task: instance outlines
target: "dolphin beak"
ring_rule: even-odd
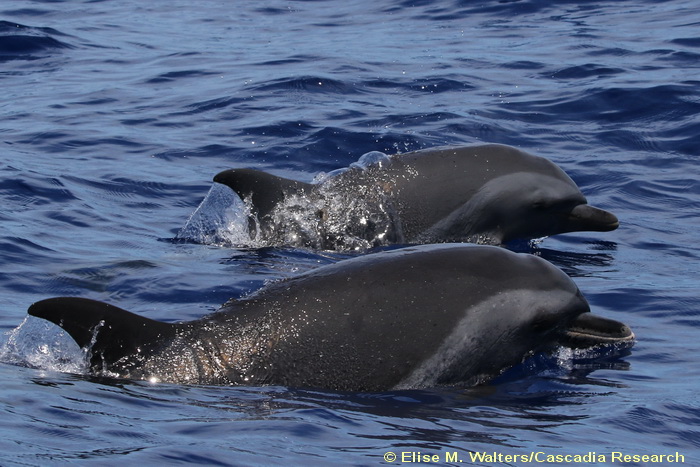
[[[631,343],[635,340],[635,335],[628,326],[621,322],[610,319],[597,316],[588,312],[579,315],[569,326],[565,332],[564,339],[561,343],[567,346],[575,348],[583,348],[603,345],[625,343]]]
[[[569,212],[567,221],[569,225],[570,231],[598,231],[603,232],[615,230],[619,227],[619,220],[615,215],[607,211],[585,204],[580,204],[575,207]]]

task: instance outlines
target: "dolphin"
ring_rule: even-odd
[[[505,145],[487,144],[478,146],[434,148],[389,156],[379,153],[368,153],[370,164],[356,163],[318,183],[306,183],[251,169],[230,169],[217,174],[213,181],[229,187],[251,206],[251,236],[270,246],[286,245],[325,249],[362,249],[398,243],[413,244],[452,242],[467,242],[498,245],[517,239],[530,239],[577,231],[610,231],[618,228],[619,220],[612,213],[589,205],[586,198],[567,174],[551,161]]]
[[[451,385],[466,386],[484,383],[535,352],[557,345],[580,347],[632,342],[635,334],[623,323],[594,315],[574,282],[558,268],[538,257],[493,246],[458,244],[421,245],[371,254],[325,266],[299,276],[270,284],[246,298],[229,300],[217,312],[193,321],[174,323],[159,322],[129,312],[112,305],[84,298],[62,297],[40,301],[30,306],[28,314],[59,324],[82,347],[86,349],[92,374],[183,384],[240,385],[275,385],[359,392],[370,392]]]

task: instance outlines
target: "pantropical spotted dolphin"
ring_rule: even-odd
[[[503,145],[490,144],[477,146],[429,149],[390,156],[372,152],[369,164],[357,164],[318,183],[307,183],[283,178],[252,169],[232,169],[216,174],[214,181],[229,187],[252,206],[251,235],[266,245],[287,245],[326,249],[357,249],[395,243],[415,244],[449,242],[468,242],[488,244],[501,244],[514,239],[529,239],[576,231],[609,231],[618,228],[618,219],[609,212],[590,206],[578,187],[564,171],[549,160]]]
[[[34,303],[27,312],[63,327],[81,347],[89,349],[91,372],[126,378],[189,384],[278,385],[352,391],[376,391],[449,385],[471,385],[485,382],[540,349],[561,343],[577,347],[631,341],[634,335],[625,324],[591,314],[588,304],[573,281],[559,269],[539,257],[492,246],[445,244],[410,247],[353,258],[269,285],[249,297],[228,301],[220,310],[199,320],[172,324],[150,320],[108,304],[82,298],[54,298]]]

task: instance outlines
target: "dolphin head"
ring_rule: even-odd
[[[513,286],[528,293],[520,292],[520,299],[524,306],[522,330],[539,340],[546,334],[554,344],[577,348],[593,347],[601,345],[627,343],[633,341],[635,335],[628,326],[620,322],[599,316],[591,312],[589,304],[573,280],[564,272],[547,261],[531,254],[517,254],[522,265],[516,280],[521,283]]]
[[[454,281],[441,294],[445,303],[462,304],[463,310],[455,314],[462,317],[452,323],[452,329],[431,356],[398,384],[396,388],[411,388],[459,382],[469,385],[486,381],[537,352],[546,351],[561,345],[576,348],[596,347],[602,345],[633,342],[634,336],[630,328],[622,323],[593,314],[588,303],[572,279],[554,265],[534,255],[513,253],[505,249],[488,246],[475,246],[459,248],[447,246],[433,250],[434,260],[454,270]],[[451,265],[463,262],[463,267]]]
[[[516,172],[500,176],[485,183],[461,210],[464,217],[463,222],[456,224],[464,226],[467,236],[472,232],[484,232],[497,242],[503,243],[520,238],[530,239],[577,231],[613,231],[620,225],[617,217],[610,212],[591,206],[573,181],[551,162],[551,173]]]
[[[493,369],[497,368],[499,361],[502,369],[504,358],[515,362],[542,351],[547,352],[561,346],[577,349],[595,348],[606,346],[629,346],[634,342],[635,336],[631,329],[624,323],[592,313],[587,301],[575,283],[565,273],[546,261],[533,255],[519,254],[521,266],[512,286],[512,294],[521,307],[517,315],[508,313],[506,321],[494,329],[512,333],[505,341],[510,342],[510,346],[502,346],[494,356],[483,355],[482,364],[493,364]],[[486,366],[485,370],[473,374],[490,374]]]
[[[402,221],[404,227],[412,231],[406,234],[407,239],[418,243],[461,242],[500,244],[516,239],[530,239],[577,231],[609,231],[617,228],[620,222],[613,214],[590,205],[573,180],[558,166],[548,159],[530,154],[509,146],[489,144],[470,147],[450,148],[415,152],[412,157],[403,156],[400,160],[409,168],[404,172],[422,174],[401,182],[399,206],[402,211],[408,213]]]

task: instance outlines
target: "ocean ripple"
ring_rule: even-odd
[[[71,44],[58,39],[54,36],[65,38],[67,36],[52,28],[44,28],[32,27],[6,21],[0,21],[0,62],[11,60],[34,60],[40,58],[53,50],[67,49],[74,48]]]

